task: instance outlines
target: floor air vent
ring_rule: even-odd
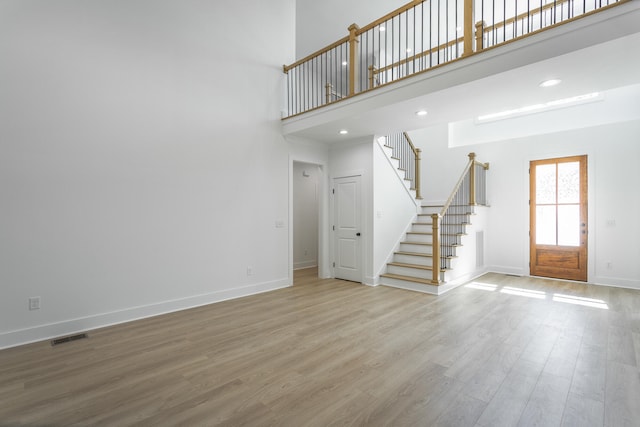
[[[88,338],[88,334],[84,333],[80,333],[73,335],[54,339],[51,341],[51,345],[54,346],[83,339]]]

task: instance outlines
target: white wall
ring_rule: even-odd
[[[434,184],[442,181],[445,188],[451,188],[459,172],[453,177],[440,178],[446,165],[451,164],[454,171],[463,168],[467,152],[476,151],[479,161],[490,162],[488,195],[491,206],[488,213],[488,233],[485,237],[487,252],[485,260],[490,271],[529,275],[529,252],[528,169],[530,160],[588,154],[589,196],[589,283],[640,288],[640,227],[637,221],[637,213],[640,208],[640,194],[637,190],[637,184],[640,180],[640,170],[636,164],[640,154],[638,139],[640,135],[640,120],[627,122],[509,140],[500,142],[453,148],[447,148],[447,131],[445,125],[410,133],[415,144],[423,150],[423,157],[429,166],[425,165],[425,177],[422,182],[426,199],[430,199],[435,188],[435,200],[445,199],[447,191],[439,190]],[[607,269],[607,262],[612,262],[612,269]]]
[[[296,21],[296,58],[300,59],[327,46],[349,34],[348,27],[354,23],[362,27],[409,2],[404,0],[379,0],[353,1],[327,0],[323,1],[311,0],[297,0]]]
[[[397,164],[392,164],[380,145],[376,142],[373,149],[373,225],[374,229],[373,252],[373,270],[375,280],[379,279],[379,275],[385,271],[387,262],[390,262],[394,252],[398,248],[398,244],[406,237],[405,233],[408,231],[416,217],[417,207],[415,198],[407,189],[404,179],[401,179],[397,172]]]
[[[294,60],[295,0],[285,0],[220,3],[193,0],[81,1],[4,0],[0,8],[0,284],[0,347],[288,285],[288,147],[280,132],[280,108],[283,80],[281,65]],[[33,296],[41,296],[42,309],[28,312],[27,299]]]
[[[373,190],[372,186],[373,174],[373,136],[359,139],[347,141],[341,144],[334,144],[329,151],[329,181],[330,189],[334,178],[361,175],[362,205],[361,222],[363,229],[361,233],[363,276],[363,283],[374,284],[373,257],[373,238],[374,232],[372,219],[373,205]],[[329,213],[330,223],[332,223],[334,205],[331,201]],[[333,256],[333,233],[330,233],[331,257]],[[332,258],[331,262],[336,261]]]
[[[320,175],[319,166],[306,163],[294,162],[292,179],[293,183],[293,265],[294,269],[314,267],[318,265],[319,195],[319,183]]]

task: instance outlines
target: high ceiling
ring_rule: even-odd
[[[640,2],[632,1],[613,8],[472,56],[332,105],[283,121],[283,133],[288,136],[328,144],[373,135],[385,135],[393,132],[414,130],[442,123],[450,123],[470,119],[479,115],[595,92],[640,85]],[[538,83],[549,78],[563,79],[561,84],[551,88],[541,88]],[[428,116],[418,117],[414,113],[423,109],[428,111]],[[340,129],[348,129],[348,135],[339,135]]]

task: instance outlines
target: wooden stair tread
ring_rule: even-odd
[[[423,270],[427,270],[431,271],[432,267],[431,266],[427,266],[416,264],[405,263],[397,262],[391,262],[386,265],[391,266],[413,268]]]
[[[420,245],[425,246],[433,246],[432,243],[428,242],[410,241],[405,240],[400,243],[403,244]],[[445,244],[440,246],[449,247],[459,247],[464,246],[461,244]]]
[[[430,258],[434,255],[431,254],[427,254],[414,252],[404,251],[398,251],[393,254],[401,255],[416,256]]]
[[[409,281],[411,282],[423,284],[436,286],[440,285],[440,283],[436,283],[429,279],[425,279],[407,276],[388,273],[385,273],[380,275],[380,277],[384,277],[394,279]]]
[[[430,235],[434,234],[430,231],[428,232],[420,232],[410,231],[405,234],[425,235]],[[441,235],[448,236],[465,236],[468,234],[464,233],[441,233]]]

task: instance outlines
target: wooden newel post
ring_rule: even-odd
[[[484,47],[484,28],[486,24],[485,21],[478,21],[475,26],[476,30],[475,29],[476,51],[477,52],[481,51]]]
[[[417,148],[416,147],[415,154],[415,183],[416,199],[420,200],[422,199],[421,194],[421,186],[420,181],[421,183],[420,175],[421,149]]]
[[[330,83],[326,83],[325,88],[325,92],[326,104],[328,104],[331,102],[331,98],[332,86]]]
[[[468,154],[471,164],[470,169],[469,174],[470,172],[469,204],[473,206],[477,205],[476,200],[476,173],[475,162],[476,154],[472,152]]]
[[[474,51],[473,52],[474,44],[474,13],[473,0],[464,0],[464,31],[463,36],[464,40],[463,45],[463,56],[471,55]]]
[[[369,85],[367,89],[370,89],[374,87],[375,77],[375,67],[372,65],[371,64],[368,68],[369,73],[368,77],[369,79]]]
[[[440,278],[441,262],[440,255],[441,257],[440,244],[440,225],[441,217],[439,213],[435,213],[431,215],[432,217],[432,282],[436,284],[440,283]]]
[[[358,82],[360,80],[355,78],[358,76],[358,72],[359,65],[357,62],[357,57],[358,37],[357,33],[360,27],[354,23],[348,29],[350,33],[349,38],[349,96],[353,95],[359,91]]]

